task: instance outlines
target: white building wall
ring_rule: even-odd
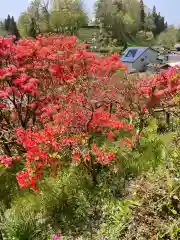
[[[124,63],[127,67],[128,69],[128,73],[132,72],[133,70],[133,66],[132,68],[133,63],[128,62],[124,62]]]
[[[132,67],[138,71],[143,71],[145,66],[146,65],[150,63],[157,63],[158,52],[151,50],[153,49],[149,49],[143,53],[133,64]],[[141,60],[144,59],[144,61]]]
[[[158,52],[151,50],[153,49],[148,49],[145,53],[144,51],[144,55],[147,56],[148,60],[149,58],[149,62],[147,63],[157,63],[158,62],[157,58],[158,56]]]
[[[180,54],[171,54],[167,55],[168,59],[167,57],[168,64],[169,63],[179,62],[180,60]]]

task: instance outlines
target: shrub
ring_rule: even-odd
[[[173,98],[174,94],[178,92],[179,88],[177,69],[170,69],[168,75],[161,73],[155,78],[138,81],[134,79],[119,79],[116,71],[125,67],[117,54],[99,58],[96,54],[87,52],[82,44],[77,44],[75,37],[70,37],[51,35],[46,35],[31,39],[21,40],[15,45],[11,39],[1,39],[1,69],[0,74],[1,78],[0,105],[1,122],[3,133],[1,148],[4,155],[0,156],[0,161],[7,167],[14,161],[21,159],[25,167],[16,176],[21,188],[29,187],[37,191],[36,181],[50,170],[55,177],[58,168],[68,164],[70,160],[84,166],[91,175],[93,182],[97,185],[97,172],[100,164],[106,165],[119,156],[113,152],[105,150],[105,142],[107,138],[111,138],[116,146],[119,142],[118,134],[121,129],[126,136],[129,131],[128,138],[134,137],[134,141],[125,139],[126,144],[136,144],[144,127],[148,109],[151,114],[154,107],[161,106],[161,101],[169,103]],[[105,141],[97,145],[97,132]],[[125,123],[125,117],[131,119],[129,123]],[[173,77],[173,81],[169,82],[169,77]]]
[[[0,144],[1,148],[0,163],[7,168],[5,173],[15,174],[20,187],[24,190],[13,204],[10,210],[6,212],[6,219],[4,227],[9,236],[22,239],[31,238],[43,239],[56,231],[59,226],[67,237],[76,237],[81,236],[85,239],[96,235],[99,229],[101,237],[105,232],[116,238],[126,236],[122,228],[134,213],[131,208],[131,202],[122,200],[125,195],[126,185],[130,179],[135,177],[144,171],[155,170],[160,163],[167,159],[161,139],[161,136],[157,136],[157,125],[149,129],[149,120],[155,115],[157,110],[170,112],[177,114],[179,99],[179,73],[176,68],[172,68],[153,77],[143,78],[127,78],[124,73],[125,65],[120,62],[118,53],[111,56],[97,57],[96,53],[90,53],[84,50],[85,45],[78,44],[75,37],[51,35],[46,35],[31,39],[20,40],[15,45],[11,39],[0,38],[0,121],[2,131]],[[16,194],[4,195],[4,204],[15,198]],[[28,187],[41,194],[35,195],[28,193]],[[12,192],[18,188],[13,182]],[[112,205],[117,206],[118,210],[116,216],[115,209]],[[114,213],[118,221],[112,221]],[[113,197],[120,197],[119,201],[114,200]],[[49,223],[49,230],[44,230]],[[110,221],[113,225],[107,228]],[[4,187],[10,189],[9,184]],[[25,220],[24,213],[28,216]],[[31,200],[32,204],[26,204]],[[23,205],[27,206],[23,210]],[[101,222],[105,220],[105,225]]]

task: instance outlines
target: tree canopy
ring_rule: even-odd
[[[8,15],[4,22],[4,29],[7,33],[11,35],[15,35],[17,40],[18,38],[19,40],[20,36],[19,31],[17,27],[16,23],[13,16],[11,18],[10,15]]]
[[[166,29],[167,25],[164,21],[164,17],[156,13],[156,8],[154,5],[153,11],[149,12],[147,8],[144,4],[143,0],[139,1],[135,0],[130,0],[126,1],[120,0],[113,1],[103,0],[98,0],[96,4],[95,13],[96,17],[96,21],[102,23],[105,28],[111,33],[112,37],[123,43],[134,41],[136,41],[136,36],[138,32],[142,30],[145,32],[152,32],[155,38],[162,32]]]
[[[32,22],[35,29],[36,33],[51,32],[61,33],[66,32],[74,33],[82,26],[88,24],[88,19],[87,15],[84,10],[83,6],[80,0],[67,0],[59,1],[61,0],[51,1],[44,1],[36,0],[31,3],[27,10],[20,15],[18,22],[18,26],[22,35],[22,36],[26,36],[31,35],[29,29],[30,27],[32,30]]]
[[[169,27],[163,32],[158,36],[157,41],[158,44],[168,49],[174,48],[175,45],[178,39],[177,37],[178,32],[176,28],[172,26]]]

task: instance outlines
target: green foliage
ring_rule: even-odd
[[[5,31],[9,34],[17,36],[16,37],[16,39],[19,39],[20,37],[20,35],[15,21],[13,15],[11,18],[10,15],[8,15],[7,19],[5,19],[4,23],[4,27]]]
[[[156,11],[156,7],[155,6],[153,7],[152,16],[154,20],[155,28],[151,29],[153,30],[154,37],[156,37],[161,33],[167,28],[167,21],[166,23],[164,17],[161,16],[159,12],[158,14]]]
[[[35,194],[26,190],[20,191],[17,186],[15,173],[21,168],[20,163],[16,162],[8,169],[0,169],[0,234],[6,233],[7,239],[22,240],[47,240],[57,231],[61,229],[64,239],[92,239],[99,240],[106,236],[111,240],[156,239],[178,239],[180,232],[180,211],[179,207],[180,201],[179,189],[180,185],[180,166],[179,161],[180,155],[178,130],[176,125],[175,132],[167,132],[158,136],[158,119],[152,119],[148,115],[139,143],[134,139],[134,147],[125,145],[120,142],[116,144],[112,141],[108,140],[106,134],[100,134],[94,135],[94,141],[106,151],[113,152],[116,156],[114,161],[107,166],[101,166],[97,165],[96,172],[98,176],[97,186],[93,185],[91,177],[83,165],[73,164],[61,168],[56,178],[45,177],[39,185],[39,193]],[[141,24],[143,21],[143,28],[139,29],[139,15],[128,8],[128,4],[133,4],[137,7],[137,2],[128,0],[123,7],[118,0],[115,6],[107,1],[105,7],[100,6],[98,16],[103,16],[101,10],[106,11],[102,20],[107,32],[111,32],[113,37],[125,44],[129,39],[145,43],[153,41],[153,33],[156,37],[162,29],[158,21],[163,24],[163,19],[154,9],[152,14],[141,16]],[[22,36],[27,36],[35,37],[36,32],[49,31],[74,33],[87,22],[87,17],[76,1],[78,7],[75,14],[72,1],[57,2],[49,13],[46,8],[40,8],[36,0],[32,6],[20,16],[18,25]],[[166,47],[171,47],[174,43],[177,33],[174,28],[169,28],[158,37],[158,43]],[[102,53],[109,54],[109,52],[121,52],[122,48],[114,41],[106,47],[97,48]],[[117,139],[128,137],[128,133],[121,131],[115,133]],[[2,28],[9,28],[12,19],[8,16]],[[60,4],[65,4],[64,9],[58,8]],[[96,31],[91,27],[91,35]],[[101,30],[96,28],[99,35]],[[68,157],[63,161],[68,162]],[[121,27],[122,31],[116,31]],[[137,125],[134,119],[133,124]]]
[[[6,37],[8,34],[6,30],[5,31],[5,26],[4,22],[0,22],[0,36]]]
[[[32,19],[30,25],[28,32],[28,36],[35,38],[36,36],[36,26],[35,21],[36,20]]]
[[[152,14],[150,14],[146,15],[146,16],[144,24],[144,30],[148,32],[148,31],[152,31],[157,28],[156,27],[156,26],[154,22],[154,18],[153,18]]]
[[[159,37],[157,39],[157,44],[158,44],[166,48],[166,49],[170,49],[173,48],[177,41],[177,29],[174,28],[174,27],[170,27],[165,30],[167,31],[165,31],[159,35]]]
[[[134,31],[135,33],[139,27],[138,25],[140,21],[139,14],[139,6],[136,0],[129,0],[128,3],[121,4],[120,0],[117,4],[115,4],[110,1],[104,0],[100,0],[97,2],[96,9],[96,15],[97,21],[100,21],[103,25],[107,31],[111,33],[113,39],[116,39],[121,42],[124,43],[132,39],[134,35]],[[131,4],[132,7],[133,5],[133,12],[128,6]],[[118,30],[121,29],[121,31]]]
[[[177,29],[177,36],[176,34],[177,38],[177,42],[180,42],[180,29]]]
[[[135,204],[136,203],[130,200],[121,200],[114,198],[109,201],[106,198],[105,200],[102,207],[102,211],[103,211],[101,223],[100,228],[100,232],[105,236],[110,236],[111,239],[114,240],[118,239],[122,239],[126,226],[130,218],[132,210],[131,209]]]
[[[98,185],[94,186],[90,177],[85,170],[84,166],[73,165],[67,168],[62,168],[59,172],[57,178],[45,178],[40,186],[40,190],[37,195],[27,191],[21,191],[10,199],[11,204],[5,212],[5,219],[3,223],[3,229],[9,237],[9,239],[25,240],[26,239],[46,239],[57,231],[61,230],[66,239],[76,239],[81,236],[84,239],[100,239],[104,236],[109,236],[112,240],[121,239],[127,239],[124,237],[130,233],[126,231],[132,220],[135,209],[139,208],[139,199],[134,199],[134,195],[130,198],[128,197],[130,189],[130,181],[136,182],[136,178],[144,172],[154,173],[158,167],[166,162],[167,156],[165,145],[170,146],[174,135],[170,134],[161,136],[156,135],[157,125],[155,120],[151,120],[144,130],[144,136],[141,140],[139,148],[132,151],[130,147],[120,144],[115,145],[112,141],[107,140],[105,135],[101,135],[94,136],[94,140],[107,151],[114,152],[117,156],[115,162],[107,166],[101,167],[99,170]],[[177,210],[170,205],[168,205],[173,215],[178,215]],[[120,139],[126,135],[122,131],[116,134],[116,137]],[[171,177],[168,181],[171,186]]]
[[[1,194],[0,204],[5,206],[6,208],[10,207],[11,203],[11,202],[19,193],[18,189],[19,191],[18,185],[16,181],[16,175],[15,177],[16,172],[20,170],[22,166],[19,162],[17,162],[9,168],[8,169],[4,169],[0,164],[0,196]]]
[[[143,0],[140,0],[140,27],[143,31],[145,27],[144,24],[145,26],[145,20],[146,16],[145,11],[144,4]]]
[[[49,32],[68,33],[75,34],[79,28],[87,24],[88,20],[87,14],[84,12],[82,4],[79,0],[73,1],[72,0],[54,1],[50,5],[50,1],[42,1],[36,0],[31,2],[31,3],[27,10],[20,15],[18,22],[18,26],[21,33],[23,37],[31,36],[32,28],[32,24],[37,33]],[[31,22],[33,18],[33,23]]]
[[[14,201],[11,209],[6,212],[6,220],[4,226],[10,238],[20,239],[47,239],[48,236],[56,232],[60,228],[65,235],[72,236],[81,235],[83,231],[89,231],[89,224],[93,223],[92,217],[97,218],[99,213],[94,214],[95,208],[95,204],[96,199],[92,199],[91,191],[95,191],[89,186],[85,184],[89,184],[78,169],[78,179],[77,176],[77,172],[76,167],[72,167],[71,169],[59,172],[58,180],[49,178],[45,180],[43,188],[37,196],[31,193],[25,193]],[[49,225],[49,230],[46,229]]]
[[[138,32],[137,31],[136,37],[136,41],[140,43],[142,45],[148,46],[147,45],[151,46],[152,42],[154,41],[154,37],[152,32],[146,31],[142,31],[142,30]]]
[[[132,0],[124,1],[114,1],[116,2],[105,0],[98,0],[96,6],[95,13],[96,11],[96,21],[102,24],[103,26],[113,39],[117,39],[122,45],[128,42],[132,43],[137,42],[142,42],[149,41],[149,37],[147,33],[152,32],[150,39],[151,40],[156,37],[167,28],[167,23],[165,23],[164,19],[161,15],[156,13],[156,9],[154,6],[153,12],[146,14],[148,8],[144,5],[143,1]],[[140,36],[139,33],[141,30],[144,34]],[[121,29],[121,31],[118,30]]]
[[[15,202],[14,201],[13,207],[11,210],[7,210],[5,214],[6,222],[5,220],[4,228],[6,231],[9,238],[10,239],[22,240],[29,239],[40,239],[40,237],[45,240],[51,233],[49,228],[49,232],[48,230],[48,226],[45,225],[46,219],[42,218],[44,217],[40,211],[41,207],[41,202],[37,201],[37,197],[33,195],[27,194],[26,196],[22,197]]]
[[[22,37],[24,37],[28,36],[28,32],[30,21],[29,16],[27,12],[24,12],[20,14],[18,21],[18,28]]]

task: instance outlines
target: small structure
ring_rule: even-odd
[[[148,64],[146,67],[146,71],[152,73],[156,73],[161,71],[162,70],[167,70],[171,67],[177,67],[177,69],[180,69],[180,61],[178,62],[172,62],[174,63],[169,62],[162,64],[163,63],[157,64]]]
[[[170,67],[176,67],[178,70],[180,67],[180,61],[178,62],[168,62],[160,67],[162,68],[160,69],[168,69]]]
[[[176,50],[176,51],[180,51],[180,43],[176,43],[174,47]]]
[[[136,72],[140,72],[145,71],[145,67],[150,63],[157,63],[158,61],[157,59],[158,55],[158,51],[148,47],[128,47],[125,51],[123,56],[120,58],[123,63],[128,66],[128,73]]]
[[[173,52],[170,54],[164,55],[165,57],[165,61],[169,63],[171,63],[180,62],[180,53],[178,52]]]

